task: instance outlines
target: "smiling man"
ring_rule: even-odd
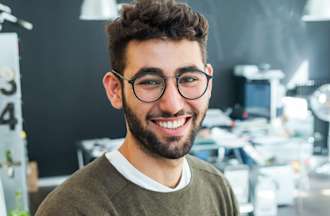
[[[103,83],[109,100],[114,108],[124,110],[127,132],[124,143],[117,150],[107,153],[76,173],[71,178],[49,195],[40,207],[36,215],[119,215],[139,215],[162,216],[177,215],[238,216],[238,210],[232,190],[220,171],[208,164],[188,155],[206,112],[211,94],[213,70],[206,60],[206,50],[208,30],[207,20],[200,14],[184,4],[168,0],[141,0],[123,7],[121,17],[112,22],[108,27],[109,39],[109,47],[112,70],[104,76]]]

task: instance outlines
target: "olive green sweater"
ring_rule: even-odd
[[[191,156],[186,156],[191,170],[192,176],[190,183],[184,188],[178,191],[167,193],[154,192],[142,188],[129,181],[120,174],[103,155],[84,168],[78,171],[69,179],[47,196],[37,211],[36,216],[95,216],[203,216],[239,216],[238,210],[232,190],[223,176],[218,170],[209,164]]]

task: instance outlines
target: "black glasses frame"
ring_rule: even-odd
[[[154,100],[150,101],[145,101],[138,97],[135,91],[135,89],[134,84],[137,79],[141,77],[137,77],[130,79],[125,78],[125,77],[116,71],[114,70],[110,71],[119,78],[126,81],[131,84],[135,97],[141,101],[147,103],[151,103],[156,101],[160,99],[163,95],[166,89],[167,85],[166,83],[167,79],[171,78],[173,77],[162,77],[164,81],[165,84],[163,90],[162,88],[162,92],[159,97]],[[205,75],[207,79],[207,83],[205,88],[203,92],[200,96],[193,98],[189,98],[184,96],[181,92],[179,88],[179,79],[182,74],[176,74],[173,78],[177,79],[176,80],[176,86],[179,93],[183,98],[190,100],[195,100],[203,96],[207,90],[209,84],[209,80],[213,78],[213,76],[209,75],[203,71],[201,70],[195,70]]]

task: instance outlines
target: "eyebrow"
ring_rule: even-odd
[[[136,74],[131,78],[131,80],[139,78],[145,75],[157,75],[165,78],[166,77],[164,74],[163,70],[159,68],[153,67],[142,67],[142,68],[138,70]],[[194,65],[191,65],[187,66],[181,67],[177,69],[176,69],[175,73],[176,75],[180,75],[187,72],[198,71],[202,72],[204,71],[200,69],[196,66]]]
[[[150,74],[154,75],[158,75],[163,77],[164,76],[163,72],[160,68],[150,67],[144,67],[140,69],[139,69],[135,75],[131,78],[131,80],[139,78],[145,75],[150,75]]]
[[[176,74],[179,75],[186,72],[190,72],[195,71],[204,72],[204,71],[200,69],[196,66],[192,65],[188,66],[179,68],[176,70]]]

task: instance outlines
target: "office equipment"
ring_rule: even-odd
[[[275,182],[271,178],[263,176],[259,176],[257,179],[257,182],[255,190],[255,194],[254,199],[255,197],[254,210],[254,215],[257,216],[276,216],[277,214],[276,190],[276,186]]]
[[[311,143],[306,140],[298,138],[289,138],[285,139],[280,137],[272,136],[266,136],[258,138],[253,141],[256,145],[255,144],[255,149],[265,158],[273,158],[273,161],[280,164],[289,163],[293,161],[299,161],[303,159],[307,159],[311,157],[313,151],[313,147],[312,143]]]
[[[275,184],[276,200],[277,205],[293,205],[294,203],[295,190],[294,179],[294,174],[291,166],[289,165],[279,165],[277,166],[267,166],[259,168],[259,173],[272,179]]]
[[[205,137],[197,136],[192,147],[189,153],[203,160],[207,161],[211,163],[215,163],[219,161],[223,160],[225,151],[223,147],[218,144],[209,134],[208,137]]]
[[[96,158],[99,157],[106,152],[111,151],[118,148],[123,142],[124,138],[113,139],[107,138],[100,138],[96,139],[82,140],[77,143],[77,155],[79,168],[83,168],[82,167]]]
[[[229,166],[225,167],[224,172],[224,174],[230,183],[232,187],[237,200],[240,204],[245,204],[249,202],[250,200],[250,185],[249,178],[250,176],[249,171],[249,167],[244,165],[240,165],[236,166]]]
[[[277,111],[279,104],[279,99],[281,95],[280,80],[284,77],[284,73],[280,70],[269,70],[271,69],[263,70],[255,70],[259,67],[253,67],[250,65],[246,66],[242,65],[237,65],[234,69],[234,74],[237,79],[237,88],[239,93],[238,98],[238,103],[248,112],[249,116],[258,117],[266,117],[272,122],[274,121],[277,115]]]
[[[328,126],[329,124],[325,121],[322,120],[316,116],[314,112],[311,112],[312,116],[312,123],[308,125],[313,126],[313,134],[309,135],[313,140],[313,155],[327,155],[327,148]],[[330,82],[329,79],[326,78],[321,80],[310,80],[304,83],[301,83],[292,87],[292,88],[287,91],[287,96],[296,98],[300,98],[308,102],[312,94],[321,86],[326,84]],[[296,108],[301,106],[297,104],[298,105],[292,106],[292,114],[296,115],[301,112],[302,109],[297,110]],[[300,127],[307,126],[306,121],[301,124],[295,124]],[[308,103],[308,108],[310,112],[311,110],[310,103]],[[284,106],[286,106],[285,102],[284,100]],[[307,127],[304,128],[307,129]]]
[[[219,109],[208,109],[206,113],[206,115],[202,123],[202,126],[205,127],[209,128],[217,126],[225,126],[227,127],[232,126],[233,122],[226,114]]]
[[[329,130],[329,123],[320,119],[314,114],[314,122],[313,126],[314,128],[313,139],[314,145],[314,149],[313,153],[316,155],[328,155],[328,139],[327,141],[329,134],[328,136]]]

